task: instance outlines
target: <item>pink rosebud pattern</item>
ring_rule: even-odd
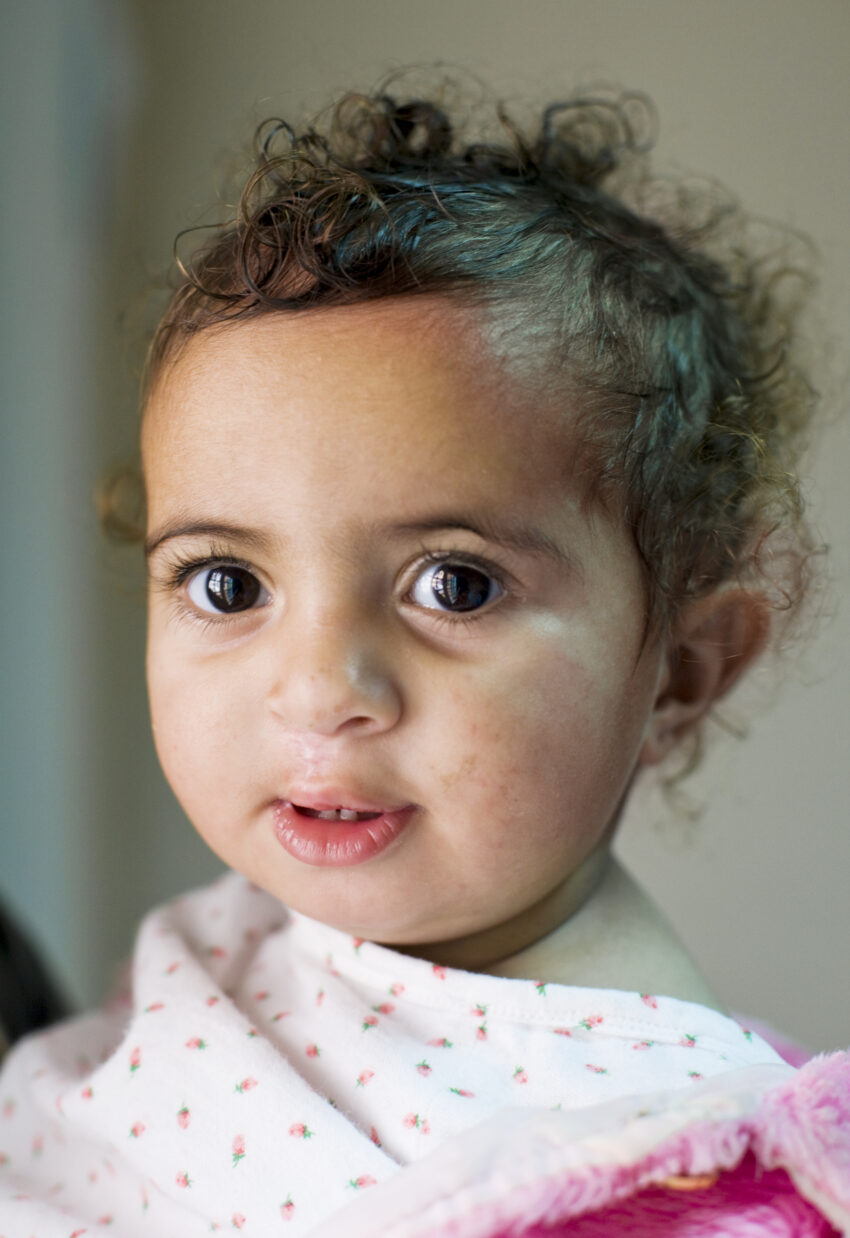
[[[416,1113],[411,1112],[405,1115],[403,1119],[403,1125],[409,1129],[414,1129],[425,1135],[430,1134],[430,1127],[427,1119]]]
[[[602,1024],[604,1020],[601,1015],[595,1014],[587,1017],[579,1022],[578,1027],[582,1028],[585,1030],[590,1031]]]
[[[246,1155],[245,1137],[241,1134],[234,1137],[232,1144],[232,1162],[234,1168],[243,1160]]]

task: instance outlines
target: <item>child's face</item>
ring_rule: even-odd
[[[515,950],[555,927],[573,908],[587,868],[605,847],[636,767],[665,675],[663,648],[644,636],[644,590],[637,556],[626,530],[612,517],[584,509],[570,471],[575,449],[570,419],[515,383],[488,349],[471,312],[440,302],[412,300],[265,318],[199,334],[156,387],[145,417],[143,444],[152,546],[148,672],[156,744],[166,775],[196,829],[225,861],[298,910],[361,936],[398,945],[454,941],[453,962],[479,968]],[[365,820],[321,820],[315,813],[338,808],[370,814]]]

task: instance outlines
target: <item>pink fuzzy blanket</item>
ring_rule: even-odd
[[[816,1057],[790,1078],[782,1067],[757,1066],[730,1073],[685,1094],[650,1097],[639,1114],[628,1113],[622,1101],[568,1114],[512,1111],[477,1129],[474,1138],[459,1136],[365,1195],[316,1231],[315,1238],[373,1238],[378,1234],[395,1238],[601,1238],[622,1233],[634,1238],[663,1234],[677,1238],[809,1238],[850,1233],[850,1052]]]

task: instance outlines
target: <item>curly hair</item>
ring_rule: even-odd
[[[445,295],[478,307],[494,324],[506,326],[516,352],[572,393],[582,391],[581,436],[595,493],[618,503],[646,570],[650,617],[668,623],[684,599],[709,592],[726,581],[759,579],[776,606],[791,610],[803,591],[808,546],[794,461],[814,399],[796,355],[795,321],[808,283],[805,261],[789,257],[788,238],[768,252],[751,237],[752,221],[717,186],[650,178],[645,159],[655,118],[649,101],[637,94],[554,102],[526,132],[499,109],[496,135],[472,141],[438,101],[399,101],[384,94],[346,96],[318,123],[297,134],[285,121],[267,121],[257,134],[257,160],[235,215],[179,267],[179,281],[153,338],[145,377],[148,392],[196,332],[256,317],[397,296]]]

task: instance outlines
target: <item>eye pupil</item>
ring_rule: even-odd
[[[259,595],[260,586],[256,577],[246,570],[231,566],[214,569],[209,573],[206,584],[206,592],[213,605],[221,612],[232,613],[247,609],[255,603]]]
[[[431,583],[432,591],[441,604],[456,611],[467,611],[477,609],[488,600],[492,581],[486,574],[474,568],[460,565],[442,565],[433,574]]]

